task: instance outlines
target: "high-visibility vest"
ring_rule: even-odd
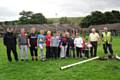
[[[112,32],[106,32],[108,33],[104,32],[102,33],[103,37],[103,43],[107,43],[106,42],[110,43],[112,38],[111,33]]]

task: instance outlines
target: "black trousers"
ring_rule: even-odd
[[[80,57],[82,57],[82,48],[76,47],[76,51],[78,59]]]
[[[52,58],[51,57],[51,51],[50,48],[51,50],[50,46],[46,46],[46,59]]]
[[[110,53],[113,54],[112,44],[108,44],[107,42],[104,44],[103,45],[104,53],[107,54],[108,53],[108,49]]]
[[[93,43],[91,40],[91,44],[92,46],[90,50],[91,56],[92,57],[96,57],[97,55],[97,41],[93,41]]]
[[[89,58],[89,50],[88,49],[84,49],[83,52],[85,55],[85,57]]]
[[[66,57],[70,57],[70,56],[69,52],[70,48],[68,45],[66,53]]]
[[[30,52],[32,57],[35,56],[37,57],[38,56],[37,51],[37,47],[35,46],[31,46],[30,48]]]
[[[51,57],[57,59],[58,57],[58,47],[51,47]]]
[[[60,58],[60,55],[61,49],[62,48],[58,47],[58,56],[56,57]]]
[[[7,49],[7,55],[8,61],[12,62],[10,61],[12,61],[11,52],[12,50],[15,60],[18,61],[18,57],[17,53],[16,46],[10,45],[12,46],[8,46],[6,47]]]

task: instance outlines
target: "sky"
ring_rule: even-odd
[[[116,10],[120,10],[120,0],[0,0],[0,21],[16,20],[20,17],[19,13],[24,10],[27,11],[31,11],[35,13],[43,13],[43,15],[47,18],[51,18],[62,17],[66,16],[67,17],[80,17],[88,15],[93,11],[94,11],[98,10],[103,12],[107,11]],[[57,16],[56,14],[57,12]]]

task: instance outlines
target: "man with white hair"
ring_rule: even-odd
[[[96,57],[97,55],[97,45],[99,41],[100,37],[98,33],[97,33],[95,28],[92,28],[91,31],[90,36],[89,34],[89,39],[90,43],[92,46],[90,50],[91,56],[92,57]]]
[[[26,59],[26,61],[28,60],[28,37],[26,32],[24,28],[21,29],[21,32],[18,37],[19,48],[20,48],[20,58],[21,58],[21,61],[24,61],[24,59]],[[25,50],[25,53],[24,53],[24,50]],[[26,54],[24,55],[24,54]]]
[[[104,31],[102,33],[102,39],[104,52],[106,54],[108,54],[108,49],[110,53],[112,55],[113,55],[112,42],[112,36],[110,30],[109,32],[107,27],[104,27]]]

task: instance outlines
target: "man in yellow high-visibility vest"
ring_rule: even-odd
[[[113,55],[112,42],[112,36],[110,30],[109,32],[107,27],[104,27],[104,31],[102,33],[102,39],[104,52],[107,56],[109,50],[109,52],[112,56]]]

